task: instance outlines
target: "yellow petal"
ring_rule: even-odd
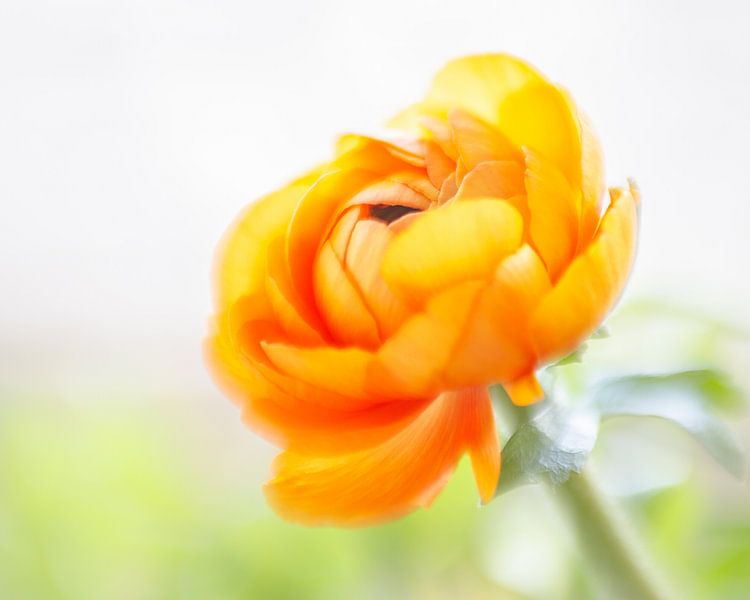
[[[579,128],[581,133],[582,171],[582,198],[581,217],[579,229],[579,248],[581,248],[591,240],[600,219],[602,204],[606,187],[603,154],[601,146],[590,121],[580,109],[578,113]]]
[[[636,203],[630,190],[614,190],[612,202],[603,218],[596,236],[588,248],[576,258],[551,291],[541,302],[532,318],[531,331],[541,361],[546,362],[566,354],[573,350],[597,328],[619,297],[629,275],[635,252],[637,225]]]
[[[530,219],[529,226],[530,236],[546,265],[552,280],[555,281],[573,258],[577,246],[580,203],[580,192],[574,191],[564,176],[554,164],[528,148],[526,154],[526,174],[525,178]]]
[[[265,486],[267,498],[276,511],[287,519],[307,524],[331,524],[352,526],[378,523],[401,516],[417,508],[428,506],[444,485],[463,454],[470,450],[482,500],[487,501],[492,496],[499,474],[499,454],[490,404],[486,394],[474,393],[448,392],[435,399],[420,415],[390,439],[377,446],[337,456],[318,456],[286,451],[278,456],[274,464],[275,477]]]
[[[492,273],[501,259],[519,247],[522,238],[523,224],[519,212],[507,203],[499,200],[479,199],[455,203],[424,213],[407,229],[396,236],[385,255],[383,263],[383,274],[386,279],[409,303],[420,304],[432,293],[464,281],[484,277]]]
[[[504,135],[516,146],[529,148],[549,160],[558,167],[572,186],[579,187],[581,179],[581,140],[575,113],[566,96],[557,88],[547,83],[538,83],[529,85],[507,97],[499,108],[500,128]]]
[[[448,110],[458,108],[471,113],[491,124],[498,124],[499,108],[508,96],[531,83],[543,81],[540,75],[531,67],[517,58],[501,54],[488,54],[460,58],[449,62],[436,76],[426,99],[425,103],[431,106],[444,107]]]

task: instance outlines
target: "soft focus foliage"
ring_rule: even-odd
[[[466,463],[431,509],[387,526],[362,530],[308,529],[283,523],[266,508],[258,487],[268,448],[234,454],[225,427],[205,415],[214,413],[214,403],[194,403],[194,410],[186,411],[184,401],[141,397],[136,388],[121,402],[101,403],[94,397],[61,402],[55,397],[25,397],[5,388],[0,413],[0,595],[9,598],[290,598],[499,598],[578,599],[588,597],[587,576],[575,550],[574,537],[542,486],[520,486],[478,510]],[[610,492],[620,496],[683,599],[743,600],[750,585],[750,498],[747,485],[722,472],[689,436],[662,421],[638,419],[608,420],[593,455],[594,465]],[[639,370],[648,364],[661,371],[724,365],[738,385],[747,390],[748,341],[727,324],[680,315],[674,308],[640,304],[626,307],[611,321],[612,337],[590,342],[585,363],[558,367],[559,383],[571,393],[581,386]],[[746,447],[750,424],[724,390],[715,387],[716,408],[735,416],[734,428]],[[642,350],[643,333],[658,325],[671,333]]]

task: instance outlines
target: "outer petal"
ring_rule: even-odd
[[[527,147],[552,161],[562,172],[574,188],[580,186],[581,178],[581,142],[579,128],[574,107],[563,92],[556,87],[545,82],[527,86],[508,97],[499,108],[500,128],[507,138],[518,147]]]
[[[404,427],[406,422],[421,412],[427,402],[392,402],[357,411],[334,408],[332,402],[320,402],[320,396],[325,392],[308,387],[296,386],[302,396],[296,397],[270,381],[241,353],[229,343],[227,336],[217,335],[207,340],[205,348],[207,361],[217,381],[226,394],[243,408],[243,419],[254,429],[278,445],[308,452],[325,453],[338,453],[356,450],[382,442]]]
[[[285,187],[269,194],[253,203],[240,214],[225,235],[216,256],[215,276],[216,280],[215,301],[217,308],[227,307],[242,296],[253,294],[264,288],[267,259],[267,249],[274,239],[282,236],[298,203],[320,174],[319,170],[310,173]]]
[[[573,258],[578,238],[580,194],[572,188],[565,177],[553,163],[531,150],[526,150],[526,174],[525,178],[530,219],[529,228],[531,239],[545,263],[552,280],[556,281],[560,274]]]
[[[377,523],[400,516],[417,508],[429,505],[445,483],[463,453],[470,451],[481,495],[484,501],[491,499],[499,474],[499,451],[487,392],[446,392],[430,404],[420,416],[391,438],[378,446],[337,456],[321,457],[286,451],[278,457],[274,466],[276,475],[264,488],[270,503],[284,518],[308,524],[360,525]]]
[[[498,125],[499,108],[508,96],[529,84],[543,81],[542,77],[530,66],[517,58],[500,54],[488,54],[466,57],[451,61],[437,74],[425,101],[429,106],[444,107],[448,109],[459,108],[472,113],[490,124]]]
[[[612,202],[601,222],[599,230],[593,242],[580,256],[576,258],[548,295],[543,299],[532,318],[531,331],[541,362],[546,362],[575,349],[601,322],[620,296],[630,271],[635,252],[637,225],[636,201],[629,190],[613,190]]]
[[[374,356],[370,352],[354,347],[339,348],[326,346],[313,348],[301,348],[281,343],[263,341],[261,346],[273,364],[283,373],[294,379],[318,388],[343,395],[349,399],[348,408],[353,411],[386,401],[365,392],[366,375]]]
[[[411,303],[419,304],[432,293],[464,281],[485,276],[492,272],[502,258],[518,248],[522,239],[523,223],[518,211],[506,202],[488,199],[478,199],[456,203],[425,213],[407,229],[396,236],[385,255],[383,263],[383,274],[388,282]]]
[[[299,201],[288,224],[287,237],[287,256],[291,277],[301,301],[309,306],[313,306],[315,302],[312,277],[314,260],[317,252],[328,233],[328,229],[337,211],[342,208],[348,199],[377,177],[373,172],[356,169],[347,171],[338,171],[327,174],[316,182]]]

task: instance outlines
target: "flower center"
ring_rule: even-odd
[[[401,205],[393,205],[379,204],[370,206],[369,214],[371,218],[389,224],[408,214],[421,211],[420,209]]]

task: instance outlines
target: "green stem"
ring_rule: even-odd
[[[674,596],[660,576],[622,511],[611,499],[602,493],[588,468],[579,474],[573,473],[565,483],[560,486],[551,488],[554,496],[566,509],[573,522],[582,553],[592,568],[587,570],[598,590],[596,597],[611,600],[674,600]],[[507,397],[500,405],[507,420],[516,427],[538,414],[542,406],[521,407],[514,406]],[[546,399],[545,404],[551,403],[552,399]]]
[[[574,474],[561,486],[555,489],[555,494],[564,504],[572,518],[579,538],[582,552],[594,568],[595,583],[602,587],[599,597],[611,599],[656,600],[669,600],[673,598],[648,557],[625,517],[611,500],[600,491],[590,472],[586,471],[580,474]]]

